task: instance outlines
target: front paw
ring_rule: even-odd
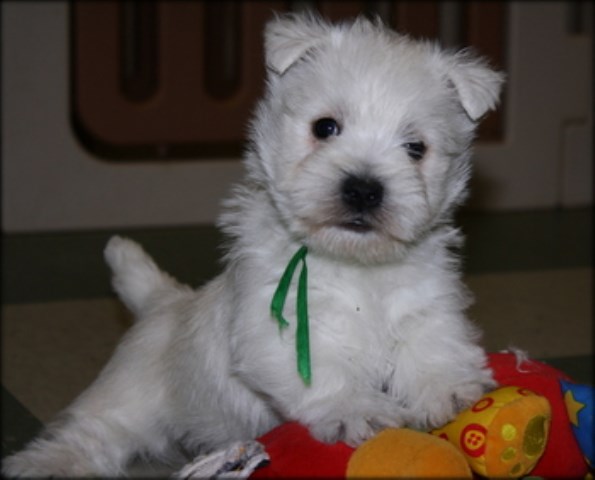
[[[443,426],[454,419],[462,411],[471,406],[487,392],[493,390],[498,385],[490,379],[485,381],[469,383],[457,385],[449,388],[429,388],[427,392],[417,401],[413,401],[413,407],[411,413],[411,422],[409,426],[422,430],[431,430]]]
[[[362,418],[357,420],[336,420],[320,421],[309,427],[311,435],[318,440],[325,443],[332,444],[342,441],[351,446],[356,446],[373,436],[375,432],[371,425]]]
[[[403,410],[399,409],[386,415],[382,414],[370,417],[353,415],[348,415],[340,419],[336,419],[326,418],[312,423],[309,427],[311,434],[320,441],[331,444],[336,443],[341,441],[355,448],[387,427],[402,427],[406,422]]]
[[[464,384],[456,387],[451,396],[451,401],[456,415],[462,411],[472,406],[476,402],[485,394],[497,388],[497,383],[492,380],[487,380],[483,382]]]

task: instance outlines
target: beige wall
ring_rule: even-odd
[[[11,2],[2,2],[2,189],[3,227],[5,232],[181,225],[214,222],[220,202],[231,184],[242,175],[239,159],[208,161],[108,163],[94,158],[78,144],[70,129],[68,103],[68,8],[66,2]],[[507,129],[506,141],[498,144],[478,144],[476,151],[476,174],[472,207],[495,210],[588,205],[592,203],[592,79],[591,74],[592,44],[589,35],[570,34],[566,31],[568,2],[512,2],[510,6]]]

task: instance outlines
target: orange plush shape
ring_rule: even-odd
[[[473,471],[485,477],[495,477],[518,478],[531,472],[542,455],[548,438],[551,418],[551,409],[547,399],[524,388],[508,386],[486,394],[468,409],[460,413],[455,420],[443,427],[432,432],[436,435],[448,440],[460,449],[466,457]]]
[[[472,473],[465,457],[452,444],[432,435],[404,428],[400,429],[390,428],[385,430],[361,445],[353,454],[348,462],[346,478],[397,478],[401,477],[412,478],[472,478]]]

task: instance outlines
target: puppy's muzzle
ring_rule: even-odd
[[[350,220],[342,225],[346,228],[358,231],[368,231],[372,229],[367,217],[381,206],[384,198],[384,187],[376,178],[350,175],[343,181],[341,188],[341,200],[351,216]]]

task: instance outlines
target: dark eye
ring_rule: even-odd
[[[339,135],[340,133],[340,129],[339,125],[335,119],[326,117],[317,120],[313,123],[312,130],[314,136],[318,139],[325,139],[329,137]]]
[[[402,145],[407,151],[407,153],[412,160],[418,161],[422,159],[427,149],[426,145],[422,142],[409,142]]]

